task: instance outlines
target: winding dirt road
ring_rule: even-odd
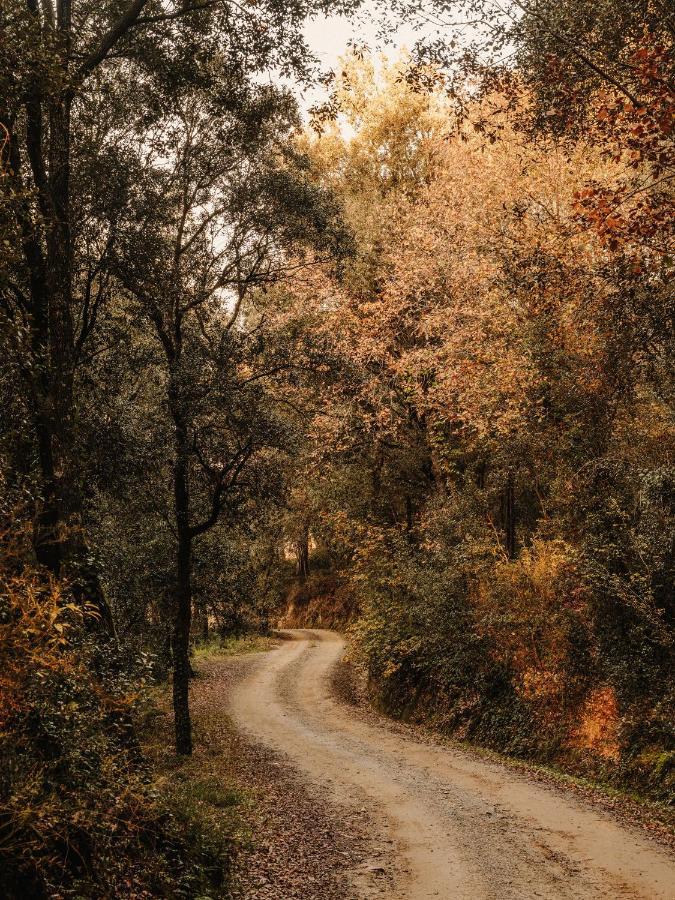
[[[329,801],[354,816],[360,813],[372,822],[372,839],[377,848],[368,879],[355,872],[350,892],[354,899],[375,896],[411,900],[434,898],[509,900],[543,898],[675,898],[675,864],[667,852],[593,808],[555,788],[532,782],[525,776],[461,750],[416,741],[370,721],[331,695],[330,677],[344,650],[344,641],[335,633],[318,630],[286,631],[287,641],[264,656],[231,697],[230,713],[240,732],[284,755],[317,791],[330,790]]]

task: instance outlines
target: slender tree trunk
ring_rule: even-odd
[[[37,81],[32,87],[27,102],[26,148],[37,193],[37,202],[43,221],[46,255],[41,285],[31,278],[31,318],[33,363],[37,374],[34,392],[34,412],[39,461],[42,472],[42,494],[36,514],[35,547],[38,560],[55,574],[59,574],[68,549],[63,545],[67,538],[67,510],[69,495],[75,488],[72,468],[73,456],[73,366],[72,277],[73,259],[70,216],[71,96],[66,86],[59,96],[46,100]],[[56,7],[56,43],[66,83],[69,69],[71,34],[71,0],[58,0]],[[28,0],[29,11],[39,20],[39,9],[37,0]],[[29,263],[32,277],[37,270]]]
[[[502,515],[504,530],[505,548],[509,559],[515,559],[517,548],[517,514],[515,500],[515,493],[513,472],[508,473],[506,484],[502,496]]]
[[[30,301],[30,366],[26,372],[41,476],[41,496],[36,504],[33,534],[34,549],[38,562],[52,572],[58,574],[61,562],[58,534],[58,492],[52,442],[53,424],[49,355],[49,298],[50,288],[40,231],[28,197],[23,168],[23,160],[19,139],[7,110],[2,109],[0,120],[10,139],[2,146],[2,161],[12,174],[13,188],[17,195],[16,214],[21,236],[22,251],[26,263]],[[44,171],[41,98],[36,84],[29,91],[26,106],[25,148],[37,191],[40,211],[46,219],[50,205]],[[37,7],[31,10],[37,16]]]
[[[173,647],[173,706],[174,710],[176,753],[189,756],[192,752],[192,737],[189,704],[189,687],[190,675],[189,642],[191,615],[191,568],[192,542],[190,536],[179,535],[177,546],[177,591],[172,643]]]
[[[66,565],[76,599],[96,607],[102,628],[115,638],[113,618],[87,544],[82,525],[82,500],[74,450],[74,385],[73,260],[70,195],[71,139],[71,95],[67,85],[59,97],[46,99],[38,81],[33,82],[27,94],[25,148],[36,192],[36,201],[41,220],[36,218],[27,202],[20,203],[18,209],[24,254],[29,274],[31,349],[31,401],[41,479],[41,492],[35,508],[33,540],[37,562],[58,577]],[[71,51],[71,0],[58,0],[56,7],[57,44],[66,83]],[[22,188],[22,161],[16,135],[11,134],[10,161],[18,186]],[[30,13],[39,21],[38,0],[27,0]]]
[[[297,574],[303,581],[309,574],[309,528],[304,526],[301,534],[296,546],[297,568]]]
[[[192,559],[192,537],[189,521],[189,489],[187,431],[179,415],[174,413],[176,424],[176,457],[174,469],[174,490],[177,533],[176,558],[176,590],[172,641],[173,655],[173,700],[176,752],[180,755],[190,755],[192,751],[192,736],[189,703],[189,685],[191,669],[189,657],[189,645],[192,610],[191,579]]]

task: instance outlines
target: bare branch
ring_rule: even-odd
[[[219,473],[213,495],[210,515],[200,523],[190,528],[190,537],[195,537],[211,529],[217,522],[221,514],[226,493],[237,485],[240,474],[253,452],[253,444],[251,439]]]
[[[76,75],[76,85],[83,80],[105,60],[110,52],[120,39],[134,27],[143,9],[150,0],[132,0],[126,10],[102,38],[98,46],[82,63]]]

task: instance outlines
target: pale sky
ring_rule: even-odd
[[[389,32],[389,41],[385,47],[377,38],[378,28],[377,17],[379,9],[381,15],[384,4],[375,0],[366,0],[359,13],[350,18],[342,16],[318,16],[307,21],[304,30],[306,40],[310,48],[320,61],[322,69],[336,69],[339,57],[347,52],[349,42],[368,45],[371,50],[383,50],[387,55],[394,56],[403,48],[411,48],[424,32],[417,31],[408,23],[401,21],[396,29]],[[325,94],[321,87],[304,92],[301,98],[301,107],[307,109]]]
[[[396,25],[389,16],[388,40],[386,46],[378,38],[378,17],[388,13],[388,4],[378,0],[365,0],[359,11],[350,18],[342,16],[318,16],[307,21],[304,32],[307,43],[319,60],[323,69],[335,69],[340,56],[347,52],[349,42],[368,46],[371,50],[380,51],[391,57],[396,57],[399,51],[405,48],[411,49],[420,38],[441,37],[446,40],[455,40],[459,45],[477,35],[472,23],[449,16],[445,23],[437,19],[436,27],[430,23],[416,29],[410,22],[400,19]],[[306,110],[326,94],[321,86],[303,92],[299,97],[301,109]],[[497,4],[495,14],[503,13],[502,4]]]
[[[374,50],[377,46],[377,11],[382,10],[383,4],[371,1],[364,4],[360,13],[350,19],[342,16],[320,16],[308,21],[303,32],[310,47],[321,61],[322,65],[327,68],[332,68],[336,65],[338,57],[344,53],[350,41],[368,45]],[[401,21],[398,27],[391,35],[391,45],[388,50],[394,53],[396,48],[413,45],[419,35],[411,25]]]

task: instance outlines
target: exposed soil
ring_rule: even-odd
[[[579,797],[586,803],[601,807],[621,824],[643,831],[649,839],[657,841],[666,849],[675,854],[675,809],[665,804],[617,790],[609,785],[594,782],[558,769],[521,758],[510,756],[473,744],[465,744],[444,733],[433,725],[419,720],[407,721],[392,717],[376,709],[367,682],[367,672],[352,662],[347,655],[333,668],[330,681],[332,691],[340,701],[352,707],[354,714],[370,723],[421,742],[461,749],[524,774],[529,778]]]
[[[196,713],[227,704],[240,737],[231,737],[243,780],[259,788],[257,847],[243,864],[256,872],[242,890],[245,897],[369,898],[495,898],[675,898],[675,864],[671,855],[639,832],[621,824],[602,809],[553,784],[544,783],[491,759],[386,727],[336,698],[330,680],[345,647],[341,637],[329,631],[291,631],[277,649],[236,666],[241,676],[227,685],[229,664],[214,663],[210,678],[195,689]]]
[[[250,796],[252,801],[242,816],[251,835],[245,836],[236,855],[233,882],[235,900],[352,900],[356,897],[380,897],[388,893],[392,878],[378,861],[382,851],[373,840],[370,819],[364,809],[331,804],[326,790],[320,785],[305,786],[303,774],[288,763],[286,756],[245,736],[234,729],[227,713],[227,698],[238,695],[266,662],[268,655],[259,653],[235,658],[213,659],[199,664],[200,677],[193,681],[191,690],[196,739],[195,751],[190,764],[191,770],[221,777]]]

